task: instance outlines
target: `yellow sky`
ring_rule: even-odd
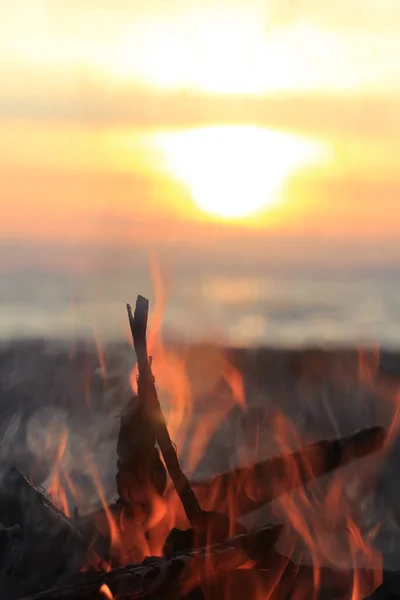
[[[332,253],[338,238],[355,239],[354,244],[390,240],[392,259],[400,249],[395,241],[400,223],[400,156],[397,150],[400,139],[398,103],[400,94],[400,3],[396,0],[337,0],[333,3],[322,0],[136,1],[14,0],[3,7],[0,28],[0,168],[2,215],[0,233],[4,242],[105,243],[117,237],[125,244],[152,244],[155,238],[170,237],[176,244],[196,240],[200,252],[218,228],[236,241],[257,236],[324,236],[332,241]],[[204,208],[219,202],[224,193],[237,203],[247,193],[245,206],[260,203],[263,193],[280,197],[254,216],[233,222],[213,216]]]
[[[279,90],[320,89],[345,90],[354,89],[397,89],[400,81],[397,57],[400,48],[399,33],[400,9],[397,0],[387,0],[383,3],[373,0],[336,0],[335,4],[317,0],[185,0],[155,0],[147,2],[117,0],[111,4],[107,1],[43,0],[15,0],[6,5],[2,22],[1,48],[4,59],[22,67],[48,68],[67,79],[84,72],[117,80],[127,80],[142,85],[189,89],[197,88],[212,93],[261,93]]]

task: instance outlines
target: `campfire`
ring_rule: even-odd
[[[67,496],[57,471],[46,492],[36,487],[14,467],[5,474],[0,484],[1,568],[0,597],[5,600],[33,599],[100,600],[184,599],[231,600],[244,597],[249,600],[276,599],[344,598],[362,600],[381,588],[376,597],[383,598],[397,577],[384,572],[379,551],[374,546],[374,532],[364,535],[358,522],[355,507],[343,507],[343,481],[340,468],[383,449],[394,432],[378,426],[360,430],[346,437],[300,444],[295,429],[290,427],[281,415],[273,415],[279,432],[278,453],[269,458],[254,458],[203,480],[192,478],[183,471],[174,441],[180,430],[180,414],[189,408],[185,402],[185,378],[177,376],[173,392],[180,407],[173,420],[165,417],[159,400],[147,340],[148,301],[139,295],[134,312],[128,304],[128,315],[137,361],[131,380],[134,392],[120,416],[118,437],[115,441],[118,457],[115,476],[118,498],[113,504],[107,502],[94,468],[93,479],[102,505],[99,510],[81,515],[78,510],[70,514]],[[249,526],[245,519],[257,510],[278,500],[291,525],[289,529],[278,519],[261,527]],[[245,413],[246,401],[240,374],[228,360],[222,359],[222,370],[238,406]],[[200,432],[189,438],[189,459],[193,448],[202,450],[214,426],[205,420]],[[305,542],[313,564],[303,564],[296,544],[299,537]],[[327,542],[325,533],[341,528],[345,532],[342,544]],[[67,439],[58,433],[57,456],[53,457],[53,463],[61,460]],[[324,490],[307,485],[328,474],[330,479]],[[361,356],[360,369],[362,377],[370,377],[369,362]],[[344,555],[350,557],[352,564],[345,562]]]

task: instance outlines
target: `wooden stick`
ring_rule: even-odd
[[[268,458],[247,466],[233,468],[204,481],[192,481],[193,486],[202,502],[205,510],[210,510],[206,500],[212,497],[212,509],[225,514],[229,509],[229,498],[235,497],[235,517],[239,518],[268,504],[283,495],[291,492],[295,489],[344,466],[359,458],[367,456],[382,449],[387,438],[387,429],[377,426],[359,431],[349,436],[330,440],[321,440],[304,446],[297,451],[282,455]]]
[[[169,474],[181,501],[186,515],[191,525],[198,525],[202,517],[202,510],[188,480],[182,471],[179,463],[176,451],[169,435],[166,423],[158,398],[147,349],[147,336],[146,338],[149,304],[147,299],[139,295],[137,299],[134,315],[129,304],[127,306],[129,320],[135,351],[137,356],[139,377],[138,378],[138,394],[144,403],[145,409],[154,428],[155,436]]]

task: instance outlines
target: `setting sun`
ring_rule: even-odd
[[[200,128],[182,132],[162,133],[154,135],[154,144],[162,152],[164,167],[176,178],[185,184],[189,190],[192,201],[204,212],[221,218],[236,219],[251,215],[279,201],[283,185],[296,170],[321,159],[326,151],[323,145],[300,137],[253,126],[216,126]]]

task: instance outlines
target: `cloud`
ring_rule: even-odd
[[[165,2],[154,0],[150,3],[116,1],[110,4],[88,2],[83,4],[58,0],[52,2],[16,0],[3,11],[0,27],[0,47],[3,102],[8,105],[33,104],[38,111],[44,97],[44,110],[48,110],[50,101],[57,106],[68,102],[70,95],[77,106],[85,101],[84,96],[99,91],[106,97],[90,104],[92,112],[105,110],[104,104],[114,104],[112,96],[133,88],[140,82],[151,87],[169,87],[176,90],[195,89],[243,92],[261,93],[277,89],[342,90],[378,89],[392,93],[400,85],[397,59],[400,49],[399,5],[392,0],[386,0],[384,9],[371,0],[356,0],[350,4],[344,0],[329,4],[315,0],[269,2],[236,0],[209,2]]]
[[[335,0],[335,2],[322,2],[318,0],[288,0],[283,2],[276,0],[268,4],[272,5],[271,12],[271,19],[274,24],[284,24],[296,22],[306,19],[328,29],[335,29],[347,32],[361,32],[387,35],[391,33],[400,33],[400,3],[396,0],[385,0],[385,2],[378,2],[374,0]]]
[[[162,92],[130,85],[113,87],[104,81],[85,75],[75,81],[66,79],[50,71],[36,74],[35,85],[29,86],[32,74],[21,72],[19,78],[5,77],[6,84],[0,91],[0,119],[21,119],[84,125],[129,126],[144,128],[178,128],[217,124],[246,123],[321,136],[341,135],[394,138],[400,135],[399,95],[386,93],[343,94],[335,93],[279,93],[264,95],[260,97],[209,95],[192,92]]]

